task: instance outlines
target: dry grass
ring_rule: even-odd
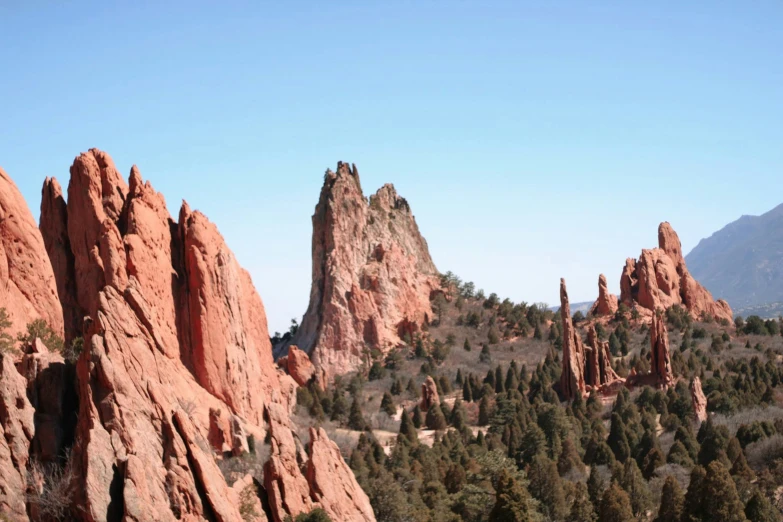
[[[39,520],[70,520],[70,508],[74,494],[74,480],[75,476],[71,465],[70,454],[67,454],[64,466],[53,463],[42,463],[35,460],[31,461],[27,474],[27,483],[28,487],[27,500]]]

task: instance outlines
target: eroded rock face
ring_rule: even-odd
[[[320,197],[313,216],[312,285],[309,306],[298,332],[291,341],[310,355],[317,368],[329,377],[358,368],[368,347],[385,351],[400,344],[402,336],[416,331],[432,317],[431,294],[441,288],[438,273],[429,254],[426,242],[420,234],[414,217],[406,200],[398,196],[392,185],[386,185],[368,200],[363,195],[357,170],[345,163],[339,163],[336,172],[327,171]],[[279,352],[281,356],[285,350],[284,345]]]
[[[707,411],[707,400],[703,392],[703,391],[700,379],[697,375],[690,384],[690,389],[694,414],[699,424],[706,421],[708,416]]]
[[[440,402],[436,384],[434,379],[429,375],[422,385],[422,398],[420,403],[420,407],[423,412],[427,412],[431,407],[439,405]]]
[[[566,400],[570,400],[579,395],[585,395],[586,391],[585,373],[585,350],[580,336],[574,327],[570,310],[570,305],[565,280],[561,278],[560,283],[560,298],[561,304],[560,311],[563,331],[562,335],[563,341],[562,371],[560,381],[560,387],[561,393]]]
[[[608,291],[608,287],[607,280],[604,274],[600,274],[598,283],[599,293],[597,301],[593,305],[590,310],[590,315],[595,316],[612,316],[617,312],[618,306],[618,301],[617,296]]]
[[[26,480],[26,469],[29,458],[30,445],[34,435],[34,411],[26,395],[26,381],[16,370],[11,355],[0,353],[0,514],[7,516],[12,520],[27,520],[25,492]]]
[[[309,459],[307,469],[307,477],[310,484],[312,497],[330,516],[334,520],[349,522],[366,522],[376,520],[368,497],[358,484],[352,472],[342,458],[339,448],[334,442],[329,439],[325,431],[321,428],[310,428]]]
[[[652,324],[650,329],[651,351],[651,374],[655,377],[657,386],[665,388],[673,384],[674,380],[672,370],[667,327],[664,318],[659,317],[658,313],[654,313],[652,319]]]
[[[600,340],[594,326],[590,325],[588,329],[588,345],[586,348],[586,371],[585,380],[587,385],[600,389],[603,386],[611,384],[621,379],[612,368],[611,363],[611,353],[609,347],[609,342]]]
[[[12,337],[25,330],[26,325],[36,319],[43,319],[56,333],[63,335],[63,312],[58,298],[56,282],[43,240],[33,217],[19,190],[8,175],[0,168],[0,306],[6,309],[11,325],[7,331]]]
[[[682,305],[695,317],[709,316],[717,320],[732,320],[733,316],[730,306],[723,300],[714,300],[711,294],[690,275],[686,267],[679,238],[668,222],[663,222],[659,227],[658,233],[659,247],[654,249],[643,250],[638,260],[628,259],[622,273],[620,282],[621,290],[621,302],[630,307],[637,305],[652,312],[658,309],[664,310],[674,305]]]
[[[304,472],[307,460],[287,419],[295,397],[295,382],[274,367],[263,305],[247,273],[239,265],[215,227],[202,214],[183,204],[177,224],[169,216],[162,196],[143,180],[134,166],[127,186],[106,154],[93,149],[74,160],[66,208],[67,238],[52,218],[40,222],[51,250],[61,256],[57,272],[61,303],[76,303],[78,322],[84,324],[85,347],[76,369],[79,379],[79,412],[72,458],[79,483],[76,504],[88,522],[119,520],[241,520],[235,492],[226,482],[215,460],[225,454],[239,455],[249,450],[248,435],[253,434],[259,446],[269,431],[272,447],[270,465],[279,471],[277,481],[293,486],[267,492],[270,499],[281,490],[286,501],[269,503],[275,521],[298,515],[316,505]],[[53,193],[45,208],[57,209],[55,182],[49,179],[43,190]],[[72,271],[67,259],[68,248],[73,258]]]

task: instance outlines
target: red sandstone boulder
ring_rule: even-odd
[[[58,299],[56,282],[43,240],[31,213],[19,190],[8,175],[0,168],[0,306],[5,309],[12,324],[7,331],[13,338],[18,333],[24,331],[27,324],[36,319],[43,319],[56,333],[63,335],[63,312]]]
[[[420,403],[420,407],[423,412],[427,412],[431,407],[439,405],[440,401],[437,389],[437,385],[431,376],[428,376],[424,383],[422,385],[422,398]]]
[[[597,300],[590,309],[590,316],[612,316],[617,312],[618,306],[618,301],[617,296],[609,292],[608,287],[607,280],[604,274],[599,275],[599,295]]]
[[[341,162],[335,172],[327,171],[320,197],[313,216],[313,267],[310,303],[299,330],[291,341],[310,355],[316,367],[328,377],[356,369],[361,365],[366,347],[387,351],[403,342],[401,337],[414,333],[432,318],[430,296],[440,288],[440,279],[407,201],[398,196],[392,185],[386,185],[367,201],[362,191],[357,169]],[[281,355],[287,346],[280,346],[277,351]]]
[[[295,345],[290,345],[286,361],[286,367],[289,374],[299,386],[306,386],[315,376],[315,368],[306,353],[298,349]]]

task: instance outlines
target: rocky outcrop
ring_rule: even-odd
[[[4,516],[14,520],[27,520],[25,492],[26,488],[26,477],[30,446],[34,433],[34,410],[26,396],[26,380],[16,371],[11,355],[0,352],[0,517]]]
[[[32,214],[17,187],[8,175],[0,168],[0,307],[5,308],[11,323],[6,332],[13,337],[25,330],[26,325],[36,319],[43,319],[56,333],[63,335],[63,312],[59,302],[56,283],[45,245]]]
[[[286,360],[286,368],[288,373],[299,386],[306,386],[315,376],[316,372],[315,368],[306,353],[298,349],[297,345],[290,345]]]
[[[612,316],[617,312],[618,306],[618,301],[617,296],[609,292],[608,287],[607,280],[604,274],[600,274],[598,283],[599,293],[598,298],[591,308],[590,313],[591,316]]]
[[[51,251],[60,256],[56,271],[60,301],[76,308],[73,323],[83,325],[85,348],[77,364],[79,408],[72,462],[78,482],[76,505],[82,517],[89,522],[116,520],[242,520],[235,494],[217,466],[217,459],[249,451],[248,437],[252,434],[259,446],[269,433],[271,448],[269,468],[279,471],[262,498],[270,498],[269,511],[277,521],[298,515],[316,505],[340,503],[344,497],[314,499],[304,471],[307,459],[287,418],[294,403],[296,383],[274,366],[263,305],[246,271],[241,268],[214,225],[183,203],[177,223],[168,214],[164,199],[132,168],[128,185],[120,178],[109,155],[93,149],[74,160],[64,213],[67,223],[67,237],[55,219],[41,219],[41,230]],[[46,180],[43,207],[53,214],[62,213],[54,180]],[[344,481],[338,470],[323,470],[324,476]],[[29,367],[33,374],[44,365],[30,356]]]
[[[621,301],[629,307],[638,306],[649,311],[664,310],[674,305],[682,305],[694,316],[698,318],[708,316],[717,320],[731,321],[733,317],[731,309],[724,300],[714,300],[711,294],[692,277],[686,267],[679,238],[668,222],[664,222],[659,226],[658,235],[659,248],[643,250],[638,260],[628,259],[622,273],[620,282],[621,292]]]
[[[706,422],[708,416],[707,411],[707,400],[703,392],[703,391],[700,379],[697,375],[690,384],[690,390],[694,414],[698,423]]]
[[[431,296],[440,289],[440,279],[407,201],[398,195],[392,185],[385,185],[367,200],[362,191],[357,169],[341,162],[335,172],[327,171],[313,218],[312,271],[312,285],[309,305],[300,327],[290,342],[310,354],[314,364],[329,377],[358,368],[365,359],[367,349],[377,349],[383,352],[401,343],[401,338],[416,332],[432,317]],[[278,348],[278,355],[284,355],[285,345]]]
[[[436,383],[432,377],[428,376],[422,385],[422,398],[420,402],[420,408],[423,412],[427,412],[431,407],[439,405],[440,401]]]
[[[571,317],[570,306],[565,280],[561,278],[560,283],[560,297],[561,305],[560,310],[562,325],[563,353],[562,358],[562,370],[560,380],[560,392],[566,400],[570,400],[579,395],[583,396],[586,392],[585,371],[585,351],[581,337],[575,328]]]
[[[652,317],[652,324],[650,328],[651,354],[651,373],[654,377],[657,386],[665,388],[673,384],[674,380],[672,370],[668,334],[665,319],[660,317],[658,313],[654,313]]]
[[[588,342],[585,348],[586,352],[586,368],[585,381],[587,385],[595,389],[599,389],[604,386],[611,384],[621,379],[613,369],[611,364],[612,360],[608,341],[601,341],[594,326],[590,325],[588,329]]]
[[[358,484],[352,472],[343,460],[338,446],[329,439],[325,431],[321,428],[310,428],[309,459],[307,469],[307,478],[311,488],[311,496],[326,511],[331,515],[332,520],[338,520],[348,522],[366,522],[375,520],[372,508],[367,496]]]

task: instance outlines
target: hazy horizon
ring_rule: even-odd
[[[776,2],[718,5],[708,3],[648,5],[619,8],[611,3],[501,4],[491,12],[475,2],[432,4],[298,4],[296,10],[274,5],[217,6],[181,4],[112,7],[99,4],[90,9],[38,8],[28,5],[0,6],[0,63],[6,79],[1,85],[0,164],[18,185],[37,220],[43,178],[54,175],[65,187],[72,158],[94,146],[110,153],[124,177],[135,162],[146,180],[165,196],[174,217],[183,198],[214,221],[243,266],[249,270],[266,307],[270,332],[281,331],[306,311],[310,288],[311,218],[326,170],[341,160],[357,164],[366,197],[388,182],[409,202],[438,269],[452,272],[486,290],[517,301],[557,303],[559,277],[566,277],[572,303],[596,298],[598,274],[605,273],[612,291],[619,294],[619,278],[625,259],[656,245],[658,222],[670,221],[688,253],[702,239],[743,215],[758,215],[778,206],[783,134],[783,34],[777,29],[783,6]]]

